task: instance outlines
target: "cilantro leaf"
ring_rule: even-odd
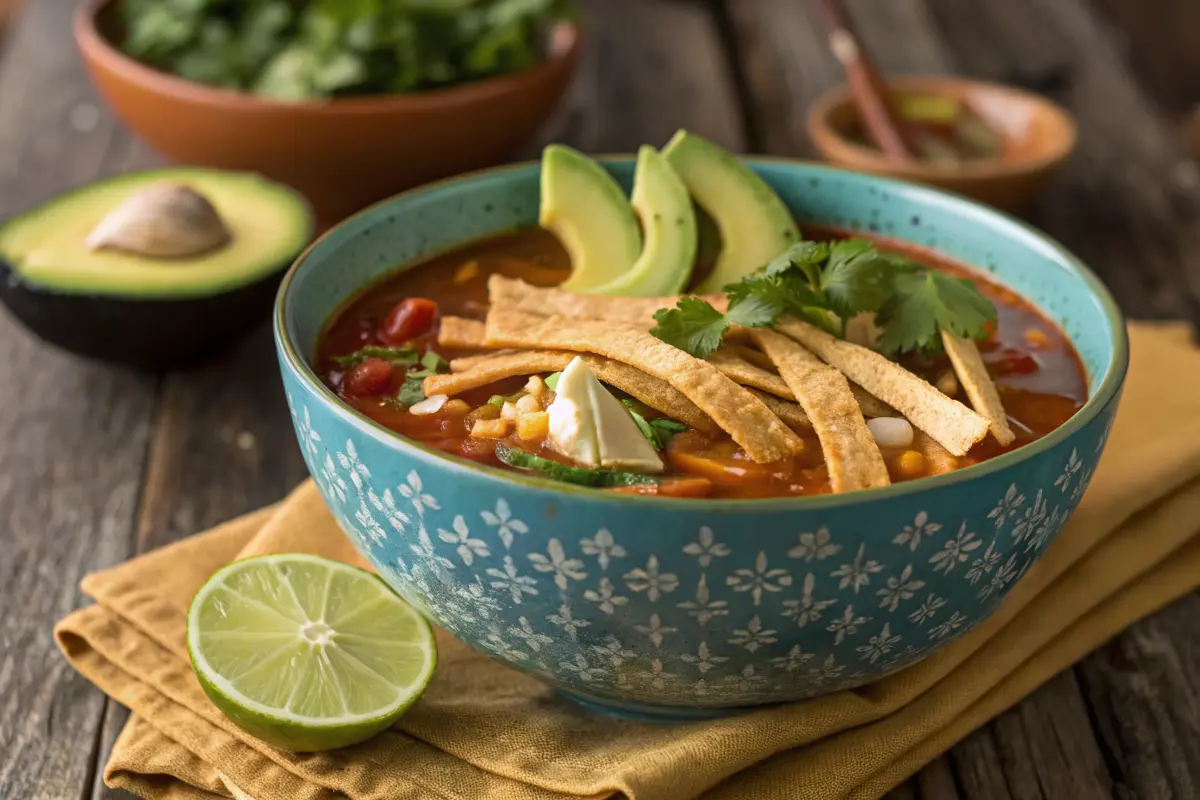
[[[821,274],[820,289],[826,299],[828,308],[839,316],[847,318],[859,313],[878,311],[890,297],[895,273],[892,268],[892,261],[878,251],[872,242],[862,239],[848,239],[837,242],[829,251],[828,260]]]
[[[335,356],[330,359],[341,368],[356,365],[370,358],[380,358],[388,361],[395,366],[410,366],[418,363],[418,356],[415,349],[408,347],[396,348],[392,347],[366,346],[355,352],[344,356]]]
[[[767,275],[775,275],[787,272],[794,267],[799,268],[812,285],[817,285],[819,281],[819,266],[828,256],[828,247],[824,242],[802,241],[794,244],[767,264],[763,271]]]
[[[950,276],[933,270],[920,272],[903,273],[893,278],[894,293],[881,309],[876,319],[882,330],[878,345],[883,352],[890,354],[914,351],[937,352],[941,347],[939,329],[944,328],[957,336],[965,338],[983,338],[986,324],[996,318],[995,306],[969,280]]]
[[[562,372],[556,372],[548,376],[544,381],[545,385],[552,391],[556,391],[559,380],[561,378]]]
[[[418,402],[423,401],[426,397],[423,388],[423,377],[418,377],[414,374],[410,374],[398,391],[396,398],[397,402],[402,406],[407,408]]]
[[[440,373],[449,372],[449,362],[443,357],[433,350],[429,350],[421,358],[420,363],[426,369],[434,373]]]
[[[721,340],[730,323],[726,316],[702,299],[692,296],[684,296],[678,301],[675,308],[662,309],[655,313],[654,318],[657,324],[650,332],[659,339],[699,358],[705,358],[720,346]]]

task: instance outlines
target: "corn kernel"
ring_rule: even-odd
[[[510,401],[506,401],[501,408],[500,418],[509,421],[515,421],[518,416],[518,409],[516,405]]]
[[[454,284],[461,285],[470,281],[479,275],[480,269],[477,261],[472,260],[461,265],[456,271],[453,277]]]
[[[527,413],[541,411],[542,407],[540,400],[532,394],[526,394],[517,400],[515,405],[518,412],[522,412]]]
[[[947,396],[954,397],[958,392],[959,384],[956,376],[953,370],[946,370],[935,380],[935,385],[938,390]]]
[[[525,387],[525,391],[536,398],[539,398],[548,393],[548,388],[541,377],[536,375],[530,377]]]
[[[473,438],[502,438],[507,435],[509,428],[509,422],[503,419],[496,419],[492,420],[477,420],[472,427],[470,436]]]
[[[459,398],[455,398],[448,401],[442,409],[443,413],[453,415],[465,415],[471,411],[469,404]]]
[[[914,450],[906,450],[896,459],[896,466],[897,470],[903,477],[910,478],[920,477],[924,473],[926,466],[926,460],[923,454]]]
[[[549,413],[544,411],[525,413],[517,421],[517,435],[523,440],[539,440],[544,438],[548,435],[549,423]]]
[[[1050,337],[1044,331],[1034,328],[1025,331],[1024,338],[1027,344],[1035,350],[1045,350],[1050,348],[1053,343]]]

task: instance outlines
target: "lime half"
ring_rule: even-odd
[[[216,572],[197,593],[188,612],[187,641],[193,669],[212,702],[242,729],[270,744],[296,751],[330,750],[360,742],[387,728],[423,693],[436,664],[436,646],[431,628],[423,617],[392,592],[381,579],[365,571],[331,560],[303,554],[282,554],[236,561]]]

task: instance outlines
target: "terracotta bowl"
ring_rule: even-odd
[[[293,103],[278,102],[192,82],[167,74],[128,57],[117,46],[121,27],[114,0],[97,0],[83,4],[74,18],[74,37],[92,78],[114,113],[168,160],[219,168],[256,171],[300,190],[310,199],[323,223],[331,223],[375,201],[426,181],[503,162],[530,139],[560,101],[577,64],[580,31],[572,24],[556,32],[551,54],[544,62],[520,72],[424,93]]]
[[[1051,175],[1075,149],[1077,135],[1075,123],[1066,111],[1041,96],[1003,85],[957,78],[910,76],[887,81],[892,91],[949,96],[968,101],[974,111],[1006,138],[1002,157],[948,168],[924,164],[898,165],[887,160],[881,152],[855,143],[849,136],[858,124],[858,115],[848,90],[844,85],[827,92],[809,109],[808,128],[812,140],[824,158],[836,166],[919,182],[968,196],[1004,210],[1019,211],[1033,200]]]

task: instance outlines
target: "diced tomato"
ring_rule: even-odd
[[[438,307],[434,301],[425,298],[413,297],[401,301],[391,310],[380,325],[378,333],[380,339],[390,345],[401,345],[430,331],[433,327],[437,317]]]
[[[990,373],[997,377],[1012,375],[1025,375],[1037,373],[1041,367],[1038,362],[1033,356],[1007,347],[999,359],[989,363]]]
[[[370,397],[391,393],[393,382],[393,370],[391,365],[388,361],[378,358],[369,358],[350,368],[343,378],[341,389],[343,394],[350,397]]]

